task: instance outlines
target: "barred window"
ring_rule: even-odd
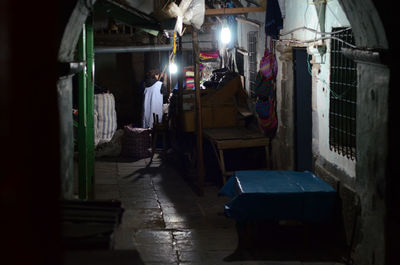
[[[258,32],[256,31],[251,31],[249,32],[248,33],[248,47],[249,57],[248,55],[249,62],[248,60],[249,65],[248,70],[249,68],[249,78],[250,94],[252,98],[256,98],[255,91],[255,87],[257,72],[257,53],[256,55],[257,47],[257,42]]]
[[[341,52],[341,47],[346,47],[346,43],[354,44],[354,38],[351,29],[337,28],[333,28],[332,32],[339,32],[334,34],[331,43],[330,79],[330,98],[329,121],[329,139],[330,149],[341,155],[353,160],[356,158],[356,121],[357,89],[357,67],[355,62],[345,57]]]

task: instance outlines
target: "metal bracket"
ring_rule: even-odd
[[[59,77],[73,75],[83,70],[84,70],[85,66],[86,66],[86,62],[60,62],[58,63],[59,71]]]

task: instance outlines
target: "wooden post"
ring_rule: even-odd
[[[197,164],[198,182],[200,194],[203,195],[204,193],[204,175],[203,152],[203,147],[202,124],[202,113],[200,93],[200,88],[199,65],[199,52],[198,37],[198,33],[196,29],[192,27],[192,34],[193,54],[194,70],[195,84],[196,106],[196,125],[197,147]]]
[[[182,106],[183,84],[184,72],[183,74],[184,65],[182,51],[182,37],[178,37],[178,47],[176,57],[177,63],[181,69],[182,70],[178,71],[178,93],[179,103],[178,105],[180,106],[178,111],[181,113],[183,112]]]
[[[236,8],[224,8],[206,9],[205,12],[205,16],[216,16],[221,15],[226,16],[226,15],[245,14],[255,12],[265,12],[266,8],[262,7],[240,7]]]

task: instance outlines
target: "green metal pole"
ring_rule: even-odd
[[[95,164],[94,155],[94,45],[93,22],[93,17],[89,16],[86,22],[86,44],[87,78],[87,93],[86,97],[87,119],[87,143],[86,141],[87,149],[87,183],[88,199],[94,199],[94,162]]]
[[[87,145],[86,141],[87,137],[87,126],[86,121],[87,117],[86,108],[86,89],[86,68],[78,74],[78,90],[79,88],[78,97],[78,156],[79,186],[78,184],[79,192],[79,199],[87,199],[87,183],[86,179],[87,173]],[[78,44],[78,60],[82,62],[86,61],[86,34],[85,25],[83,25],[82,32]]]

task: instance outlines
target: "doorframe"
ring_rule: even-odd
[[[313,171],[314,167],[313,164],[312,141],[312,91],[312,77],[309,73],[307,62],[309,55],[306,47],[293,47],[293,106],[294,134],[294,164],[295,170],[304,171],[304,170]],[[302,77],[307,77],[307,84],[304,85],[310,89],[305,90],[305,95],[302,93],[299,98],[299,90],[297,78],[297,72],[300,70]],[[298,69],[297,66],[299,65],[296,61],[299,52],[304,52],[306,57],[302,69]],[[305,158],[300,156],[299,151],[300,148],[304,149],[308,157]],[[299,113],[306,111],[309,113],[305,116],[304,115],[299,122]],[[303,143],[302,141],[307,141],[307,143]]]

